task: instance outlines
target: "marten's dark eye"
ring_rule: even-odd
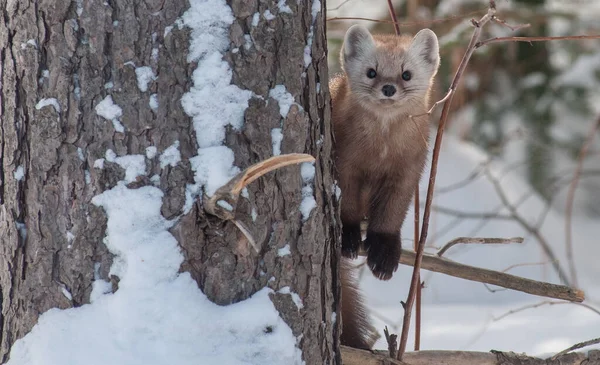
[[[377,76],[377,72],[373,69],[372,68],[367,71],[367,77],[371,79],[375,78]]]
[[[404,71],[401,76],[404,81],[408,81],[411,80],[412,76],[411,72],[409,71]]]

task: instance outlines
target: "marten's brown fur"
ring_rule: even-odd
[[[389,280],[397,268],[401,251],[400,230],[425,163],[428,147],[429,127],[427,113],[431,85],[439,64],[438,38],[428,29],[420,31],[415,37],[386,35],[373,37],[364,27],[354,25],[348,31],[345,38],[341,56],[344,73],[330,81],[336,162],[340,186],[342,191],[341,214],[343,227],[342,248],[343,256],[356,257],[361,241],[360,222],[367,216],[368,224],[366,239],[363,244],[368,253],[367,263],[374,275],[380,279]]]

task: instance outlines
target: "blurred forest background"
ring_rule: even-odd
[[[508,42],[480,48],[473,55],[453,102],[453,110],[448,126],[449,132],[478,145],[491,155],[503,159],[524,174],[533,187],[547,200],[566,198],[567,172],[571,170],[591,126],[600,115],[600,40],[561,41],[528,43]],[[471,18],[479,19],[486,12],[487,0],[397,0],[393,2],[403,33],[413,34],[423,28],[430,28],[439,36],[442,62],[437,78],[434,100],[440,99],[448,89],[472,33]],[[530,23],[530,27],[513,32],[509,29],[493,23],[486,27],[481,39],[504,36],[560,36],[586,34],[600,34],[600,0],[498,0],[498,16],[511,25]],[[375,33],[393,33],[386,0],[332,0],[327,2],[329,53],[332,74],[339,71],[338,55],[345,31],[352,24],[361,23],[367,26]],[[600,163],[597,137],[588,157],[580,183],[575,206],[594,216],[600,216]],[[358,17],[376,19],[384,22],[352,20],[332,20],[337,17]]]
[[[537,280],[564,284],[583,289],[586,295],[585,307],[576,305],[552,306],[566,303],[423,271],[423,349],[461,349],[485,351],[496,348],[539,354],[557,352],[577,342],[598,336],[600,325],[600,172],[600,132],[592,129],[600,124],[600,39],[581,39],[544,42],[504,42],[487,45],[475,51],[461,80],[452,104],[442,147],[426,251],[435,254],[441,246],[457,237],[525,237],[523,245],[458,245],[444,256],[465,264],[487,268]],[[423,28],[431,28],[439,37],[442,64],[437,75],[432,102],[441,99],[447,91],[473,33],[470,19],[479,19],[487,12],[488,0],[392,0],[403,33],[412,34]],[[487,24],[480,39],[513,36],[564,36],[600,34],[600,0],[496,0],[498,17],[510,25],[531,24],[515,31],[494,21]],[[374,33],[394,33],[386,0],[328,0],[327,23],[330,75],[339,72],[339,52],[346,29],[353,24],[364,24]],[[363,270],[361,285],[379,330],[385,325],[398,332],[403,311],[399,301],[405,300],[412,267],[401,266],[390,282],[380,282]],[[408,248],[413,242],[412,207],[402,228],[403,247]],[[421,215],[429,174],[429,164],[421,180]],[[432,116],[431,147],[441,110],[440,106]],[[580,156],[586,140],[591,142],[580,167]],[[386,348],[385,340],[379,340],[377,348]]]

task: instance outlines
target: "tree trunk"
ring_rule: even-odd
[[[0,1],[0,74],[1,85],[0,122],[0,181],[0,287],[1,291],[0,362],[6,362],[12,345],[31,330],[40,315],[51,308],[69,308],[89,304],[94,279],[110,280],[117,291],[119,277],[108,277],[112,256],[103,242],[107,230],[104,210],[90,203],[92,198],[125,179],[130,189],[154,184],[164,192],[162,214],[166,219],[181,218],[173,229],[186,258],[180,270],[189,271],[205,294],[218,305],[242,301],[266,285],[274,290],[271,299],[296,336],[306,364],[340,364],[338,339],[339,321],[333,321],[339,290],[336,272],[338,260],[339,220],[331,156],[332,141],[329,123],[329,102],[323,3],[287,1],[289,12],[275,0],[229,0],[235,19],[229,30],[231,44],[225,57],[233,70],[233,83],[254,93],[245,112],[243,129],[228,128],[224,144],[234,151],[234,165],[242,169],[273,156],[272,128],[282,128],[281,153],[303,152],[316,156],[314,181],[303,180],[300,166],[286,167],[268,174],[250,185],[237,207],[236,219],[246,223],[261,251],[254,251],[234,224],[206,214],[199,199],[188,213],[186,207],[186,186],[195,182],[189,159],[198,154],[198,145],[191,119],[183,110],[180,99],[191,87],[190,79],[196,64],[187,63],[190,29],[172,27],[189,6],[186,0],[80,1]],[[116,156],[145,155],[146,173],[131,180]],[[278,103],[269,93],[277,85],[283,85],[296,102],[282,121]],[[159,154],[177,142],[182,161],[172,166],[162,164],[146,150],[155,146]],[[96,107],[109,96],[122,108],[122,116],[111,121],[98,115]],[[149,66],[157,77],[143,92],[136,76],[136,67]],[[298,207],[309,194],[311,186],[316,204],[305,221]],[[302,298],[301,310],[295,303],[285,287]],[[160,108],[150,107],[154,97]]]

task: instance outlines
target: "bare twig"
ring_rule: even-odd
[[[590,146],[595,138],[597,130],[600,128],[600,116],[593,125],[589,132],[585,141],[580,151],[576,168],[571,181],[569,188],[565,212],[565,223],[566,245],[566,254],[569,265],[571,278],[573,285],[577,286],[577,278],[576,269],[573,256],[572,227],[572,219],[573,207],[576,189],[581,176],[582,167]]]
[[[437,171],[437,167],[443,134],[445,127],[454,93],[457,87],[461,77],[465,70],[469,60],[475,50],[475,46],[481,36],[482,28],[495,14],[496,10],[494,1],[490,0],[487,13],[478,21],[471,20],[475,28],[472,37],[465,53],[457,70],[449,90],[450,95],[444,104],[439,124],[434,147],[427,194],[422,227],[411,283],[408,296],[405,307],[398,359],[401,360],[406,349],[412,309],[417,289],[420,284],[419,270],[423,256],[425,244],[427,237],[434,189]]]
[[[591,345],[598,344],[600,343],[600,338],[597,338],[579,343],[578,343],[558,353],[550,358],[550,360],[554,361],[555,360],[559,357],[568,353],[574,350],[580,349]]]
[[[510,29],[514,32],[515,31],[525,28],[530,27],[530,24],[521,24],[513,26],[510,25],[503,20],[499,19],[499,18],[495,16],[491,19],[495,22]]]
[[[414,350],[419,352],[420,348],[421,329],[422,317],[422,285],[418,286],[416,296],[415,331],[415,337]],[[416,253],[418,246],[419,233],[420,207],[420,203],[419,188],[418,183],[415,189],[414,208],[414,249]]]
[[[414,22],[408,22],[398,23],[399,27],[404,27],[427,26],[433,24],[446,22],[454,20],[467,18],[473,16],[478,15],[487,10],[485,9],[482,9],[474,11],[468,13],[441,18],[424,21]],[[382,23],[395,23],[391,20],[382,20],[370,18],[358,17],[331,17],[326,19],[326,21],[334,21],[357,20],[362,20],[375,22]]]
[[[544,37],[497,37],[488,39],[478,42],[475,46],[476,49],[489,44],[503,42],[538,42],[543,41],[566,40],[570,40],[593,39],[600,39],[600,35],[578,35],[576,36],[566,36]]]
[[[345,0],[336,7],[328,9],[326,10],[329,11],[334,11],[338,10],[343,6],[350,1],[352,0]]]
[[[401,34],[400,29],[395,11],[394,6],[393,8],[392,0],[387,0],[388,4],[388,8],[390,13],[390,16],[393,22],[396,35],[400,35]]]
[[[530,309],[537,308],[544,305],[553,305],[574,304],[583,307],[592,311],[599,315],[600,315],[600,311],[586,304],[577,302],[554,301],[546,300],[541,302],[523,306],[516,309],[513,309],[503,314],[498,317],[493,318],[494,321],[498,321],[510,315],[518,313],[525,310]]]
[[[437,255],[441,257],[446,251],[455,245],[460,244],[502,244],[519,243],[523,243],[523,237],[503,238],[489,238],[467,237],[459,237],[449,242],[445,245],[438,251]]]
[[[489,212],[467,212],[456,210],[449,208],[435,205],[432,209],[437,212],[448,215],[464,219],[486,219],[509,220],[515,219],[510,215],[502,214],[493,211]]]

